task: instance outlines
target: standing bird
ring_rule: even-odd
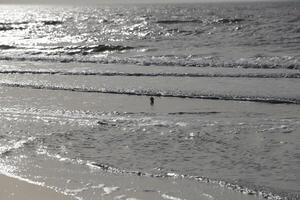
[[[150,97],[150,105],[153,106],[154,104],[154,97]]]

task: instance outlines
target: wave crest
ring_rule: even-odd
[[[28,51],[29,56],[4,54],[0,55],[0,60],[15,61],[41,61],[54,62],[69,63],[73,62],[86,63],[113,64],[130,64],[146,66],[168,66],[191,67],[237,68],[264,69],[291,69],[296,70],[300,69],[299,57],[267,57],[258,59],[254,58],[241,59],[236,61],[227,62],[212,58],[195,58],[172,56],[131,57],[116,57],[113,55],[102,57],[92,57],[93,54],[104,52],[115,52],[135,49],[134,47],[126,46],[98,45],[94,46],[82,46],[66,47],[64,50],[63,47],[56,47],[57,52],[45,54],[44,56],[42,52],[33,52],[31,56]],[[267,78],[266,76],[261,78]],[[297,76],[292,78],[297,78]]]
[[[126,46],[116,45],[98,44],[100,45],[82,46],[73,46],[64,48],[65,50],[67,55],[71,55],[80,54],[85,55],[94,53],[105,52],[121,51],[134,49],[134,47]]]
[[[239,23],[245,21],[245,19],[239,18],[219,18],[221,19],[217,19],[213,21],[213,23],[222,24],[234,24]]]
[[[159,20],[155,23],[162,24],[175,24],[190,23],[200,23],[204,22],[202,20],[194,19],[192,20]]]
[[[41,22],[45,25],[59,25],[63,24],[63,21],[50,20],[46,20]]]
[[[244,101],[264,103],[275,104],[300,104],[300,99],[294,98],[275,97],[263,96],[239,96],[216,94],[196,93],[190,92],[192,93],[180,91],[167,91],[140,89],[142,90],[128,89],[118,89],[96,88],[69,87],[60,86],[42,85],[33,84],[19,83],[1,82],[0,86],[13,87],[23,88],[38,89],[55,90],[59,90],[77,92],[97,93],[125,95],[144,96],[168,97],[181,98],[199,99],[214,100],[238,101]]]
[[[202,73],[156,73],[134,72],[121,72],[99,71],[82,71],[48,70],[37,70],[9,69],[0,69],[0,74],[37,74],[56,75],[79,76],[117,76],[140,77],[196,77],[194,78],[201,77],[208,77],[215,78],[219,77],[238,78],[291,78],[300,79],[300,73],[280,73],[262,74],[252,73],[240,74],[236,74]]]

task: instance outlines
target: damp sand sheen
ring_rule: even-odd
[[[114,183],[119,186],[106,187],[103,183],[94,188],[103,190],[101,194],[93,199],[143,199],[147,200],[158,199],[182,199],[177,196],[184,195],[190,199],[208,200],[211,199],[236,199],[249,200],[262,199],[264,198],[259,198],[232,191],[216,185],[210,184],[188,182],[172,178],[168,180],[137,177],[125,177],[121,176],[113,177],[108,177],[104,175],[101,180],[101,181],[112,184]],[[48,200],[67,200],[78,199],[71,196],[56,192],[55,190],[47,188],[13,178],[1,175],[0,178],[0,186],[1,184],[0,195],[1,199],[14,200],[38,200],[43,199]],[[159,187],[159,191],[155,190]]]

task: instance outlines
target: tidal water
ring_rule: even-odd
[[[300,106],[300,2],[294,1],[270,3],[231,3],[132,5],[64,6],[42,6],[0,5],[0,172],[49,187],[82,200],[99,199],[123,189],[113,181],[115,176],[146,177],[161,179],[180,176],[185,181],[209,182],[241,192],[271,199],[299,199],[300,191]],[[162,193],[159,189],[147,188],[142,192],[153,195],[154,199],[198,199],[198,197],[184,193]],[[108,184],[100,181],[103,176],[111,177]],[[115,199],[130,199],[125,195],[119,194]],[[149,96],[154,97],[154,105],[150,104]],[[133,192],[135,199],[141,199]]]

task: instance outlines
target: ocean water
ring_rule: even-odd
[[[65,6],[44,6],[0,5],[0,172],[48,187],[82,200],[99,199],[148,199],[184,199],[200,199],[196,184],[213,184],[247,194],[254,194],[260,198],[279,199],[299,199],[300,191],[300,106],[300,2],[181,4],[131,5]],[[192,187],[170,189],[174,178],[183,185],[194,183]],[[155,97],[154,105],[150,104],[149,96]],[[223,199],[208,195],[204,197],[208,199]],[[142,187],[135,182],[138,177]]]

